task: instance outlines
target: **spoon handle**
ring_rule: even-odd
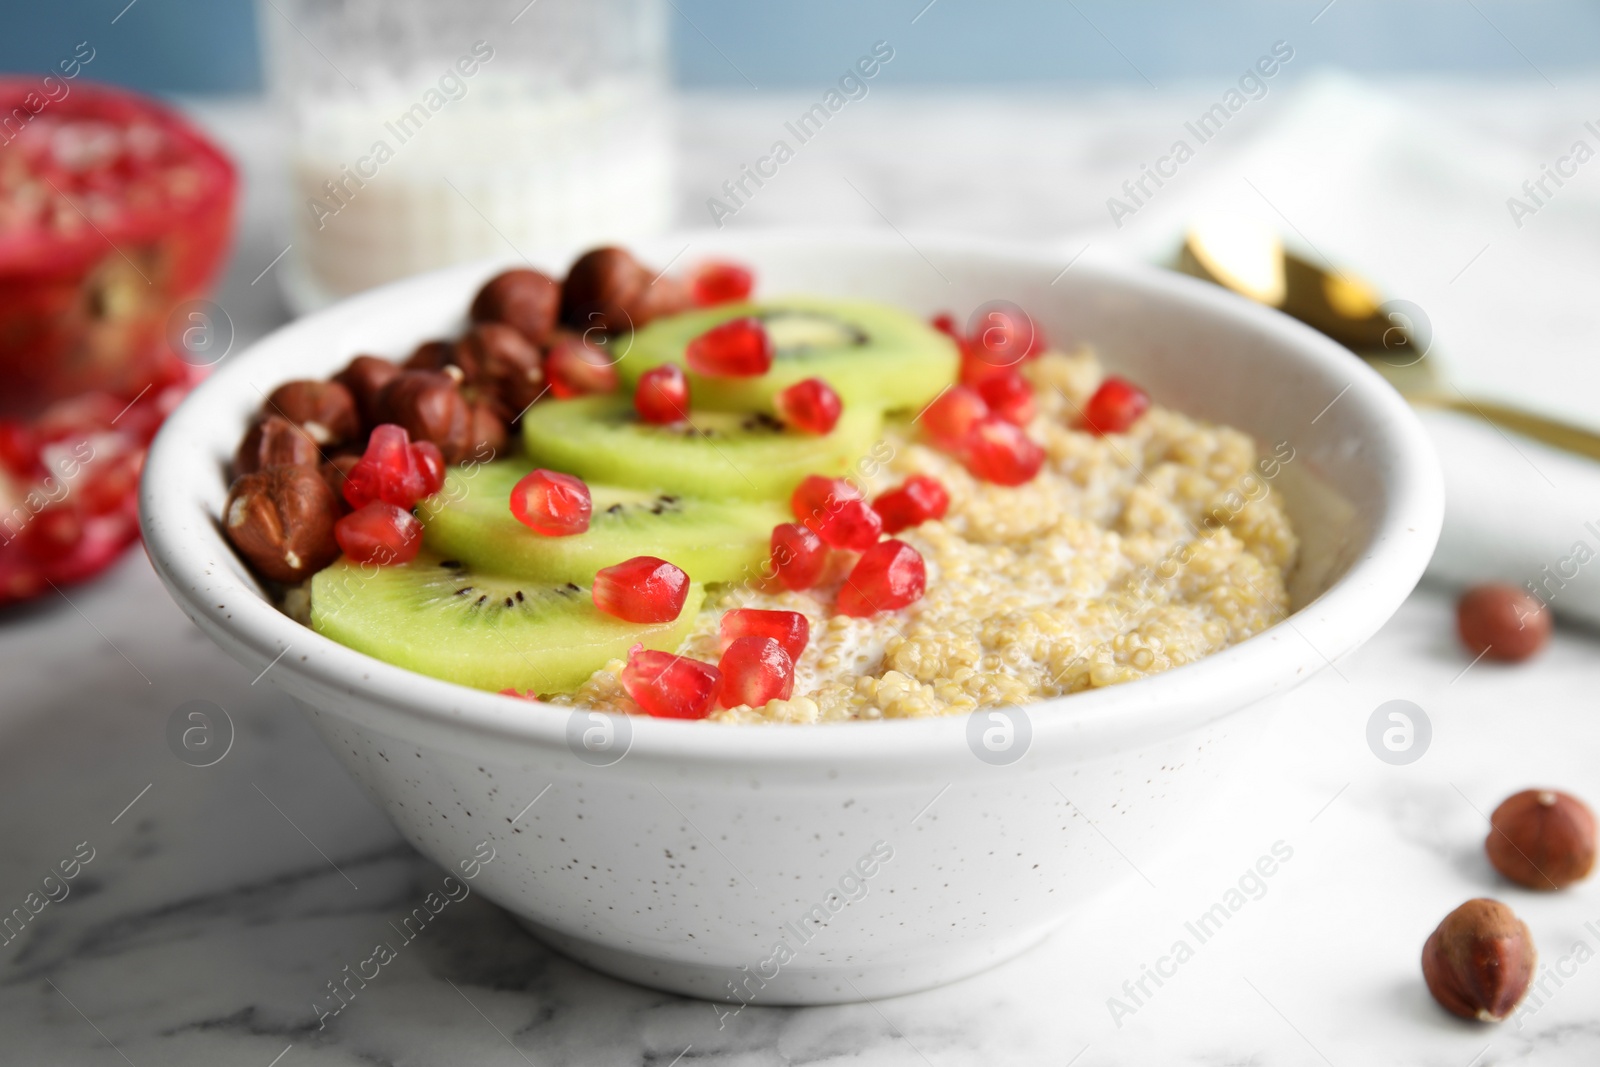
[[[1453,411],[1478,418],[1497,427],[1517,433],[1562,450],[1600,461],[1600,434],[1588,429],[1495,401],[1439,391],[1405,393],[1406,399],[1415,406]]]

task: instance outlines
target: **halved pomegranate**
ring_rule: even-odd
[[[84,82],[62,82],[71,90],[57,101],[42,96],[38,79],[4,78],[0,80],[0,114],[14,117],[0,146],[0,379],[6,383],[0,402],[13,413],[34,413],[51,401],[98,389],[130,396],[160,376],[171,354],[166,337],[169,316],[181,302],[201,296],[220,268],[232,227],[237,180],[234,168],[220,150],[178,114],[141,95]],[[30,116],[17,133],[16,116]]]

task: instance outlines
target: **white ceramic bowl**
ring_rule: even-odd
[[[203,631],[254,672],[280,657],[269,678],[298,700],[338,756],[418,849],[450,871],[493,848],[474,885],[556,948],[601,970],[664,989],[757,1004],[821,1003],[906,992],[954,980],[1017,954],[1130,870],[1107,843],[1148,858],[1195,827],[1204,801],[1247,755],[1244,708],[1303,681],[1374,634],[1418,581],[1435,543],[1442,515],[1441,479],[1425,433],[1399,396],[1349,352],[1281,315],[1171,272],[1065,264],[1035,249],[886,235],[685,235],[638,249],[648,263],[721,254],[753,265],[765,294],[802,291],[878,298],[929,313],[1006,297],[1033,312],[1052,338],[1093,342],[1108,364],[1146,386],[1158,402],[1292,446],[1295,458],[1270,485],[1284,497],[1305,543],[1290,619],[1214,657],[1142,681],[1039,703],[1000,716],[767,728],[595,716],[503,698],[413,674],[328,641],[276,611],[218,532],[226,462],[263,393],[288,378],[328,376],[359,351],[402,357],[420,340],[458,330],[470,295],[498,264],[464,266],[393,284],[296,322],[227,361],[167,421],[146,461],[141,503],[147,551],[176,601]]]

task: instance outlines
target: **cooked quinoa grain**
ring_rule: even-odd
[[[892,427],[860,481],[874,495],[921,471],[940,479],[951,496],[949,515],[897,535],[920,551],[927,565],[927,595],[907,609],[866,619],[832,615],[831,607],[845,568],[831,568],[831,580],[805,593],[750,587],[715,588],[679,653],[714,663],[719,657],[718,629],[721,613],[736,606],[799,611],[811,621],[812,639],[797,664],[794,697],[755,708],[718,709],[710,719],[738,723],[797,723],[960,714],[985,706],[1015,704],[1124,682],[1186,664],[1250,637],[1284,617],[1290,604],[1285,580],[1295,561],[1298,542],[1269,479],[1287,455],[1262,456],[1250,436],[1154,405],[1126,434],[1097,437],[1074,429],[1077,413],[1103,377],[1094,356],[1049,353],[1024,368],[1035,386],[1038,413],[1027,432],[1046,449],[1047,463],[1033,482],[1012,489],[976,481],[954,460],[925,444],[912,425]],[[620,685],[616,660],[560,701],[613,711],[638,712]]]

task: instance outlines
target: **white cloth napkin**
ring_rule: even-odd
[[[1196,149],[1196,156],[1131,214],[1081,237],[1096,254],[1170,262],[1186,224],[1200,214],[1226,210],[1271,225],[1303,253],[1347,267],[1376,282],[1385,297],[1408,300],[1423,309],[1433,332],[1432,358],[1463,393],[1505,401],[1600,429],[1600,245],[1593,240],[1600,217],[1600,136],[1584,124],[1590,118],[1600,130],[1600,110],[1581,111],[1582,96],[1554,95],[1538,114],[1545,126],[1538,137],[1511,141],[1489,130],[1453,127],[1423,106],[1407,104],[1340,75],[1319,75],[1303,84],[1251,128],[1228,129]],[[1600,624],[1600,466],[1462,416],[1431,412],[1422,416],[1439,449],[1447,484],[1447,517],[1429,577],[1457,586],[1492,579],[1532,585],[1559,615]],[[1597,157],[1584,163],[1560,162],[1581,140]],[[1569,175],[1559,187],[1545,173],[1558,165]],[[1174,116],[1173,138],[1184,137],[1183,116]],[[1512,210],[1511,196],[1534,211]]]

